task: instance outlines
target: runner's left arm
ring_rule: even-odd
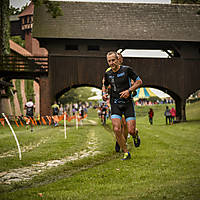
[[[104,101],[106,101],[108,97],[108,84],[109,86],[107,79],[106,78],[106,74],[102,81],[102,97]]]
[[[130,94],[142,85],[142,81],[139,76],[134,73],[132,68],[130,67],[128,67],[127,72],[128,70],[127,74],[128,72],[128,77],[134,81],[134,82],[129,89],[126,90],[120,93],[121,97],[120,95],[120,98],[128,98]]]

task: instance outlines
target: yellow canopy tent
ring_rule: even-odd
[[[134,96],[134,100],[142,99],[146,99],[150,97],[156,97],[157,95],[156,94],[152,92],[150,88],[146,88],[142,87],[143,88],[138,88],[137,90],[137,94],[138,95]]]

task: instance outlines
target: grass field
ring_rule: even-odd
[[[94,109],[89,112],[88,119],[84,121],[77,131],[74,121],[68,123],[67,132],[67,139],[64,139],[64,129],[62,123],[58,128],[50,127],[36,127],[33,133],[23,128],[14,127],[22,149],[22,161],[19,160],[16,144],[12,135],[8,127],[0,127],[0,199],[8,200],[12,199],[19,200],[35,200],[39,199],[56,200],[94,200],[98,199],[109,200],[161,200],[165,199],[180,200],[200,200],[200,101],[186,106],[187,114],[187,122],[170,125],[165,125],[165,119],[163,114],[165,109],[165,105],[158,105],[152,106],[155,112],[154,123],[151,127],[148,122],[148,118],[147,113],[150,107],[137,107],[137,124],[142,142],[140,147],[136,149],[133,144],[130,137],[128,141],[128,148],[132,156],[132,160],[124,161],[121,160],[123,154],[114,152],[115,140],[111,128],[111,122],[109,121],[105,128],[102,126]],[[13,173],[22,172],[21,177],[23,181],[18,182],[19,177]],[[10,175],[11,184],[6,184],[5,178]],[[27,177],[26,181],[23,177]]]

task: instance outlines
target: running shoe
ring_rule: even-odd
[[[120,146],[116,140],[115,150],[116,152],[120,152]]]
[[[129,152],[125,153],[124,154],[124,158],[123,156],[122,160],[127,160],[131,159],[131,156]]]
[[[139,147],[141,142],[140,143],[140,138],[138,134],[138,132],[137,130],[135,136],[133,136],[133,138],[134,144],[136,148]]]

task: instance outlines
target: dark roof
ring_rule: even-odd
[[[32,1],[25,9],[22,13],[17,16],[21,17],[29,15],[33,15],[34,9],[34,5]]]
[[[197,13],[200,9],[200,5],[195,4],[191,5],[175,4],[147,4],[125,3],[114,3],[82,2],[60,2],[63,13],[63,15],[53,19],[50,14],[47,13],[45,7],[35,7],[34,16],[33,36],[37,38],[46,38],[91,39],[122,40],[136,40],[181,41],[200,41],[200,17]]]

